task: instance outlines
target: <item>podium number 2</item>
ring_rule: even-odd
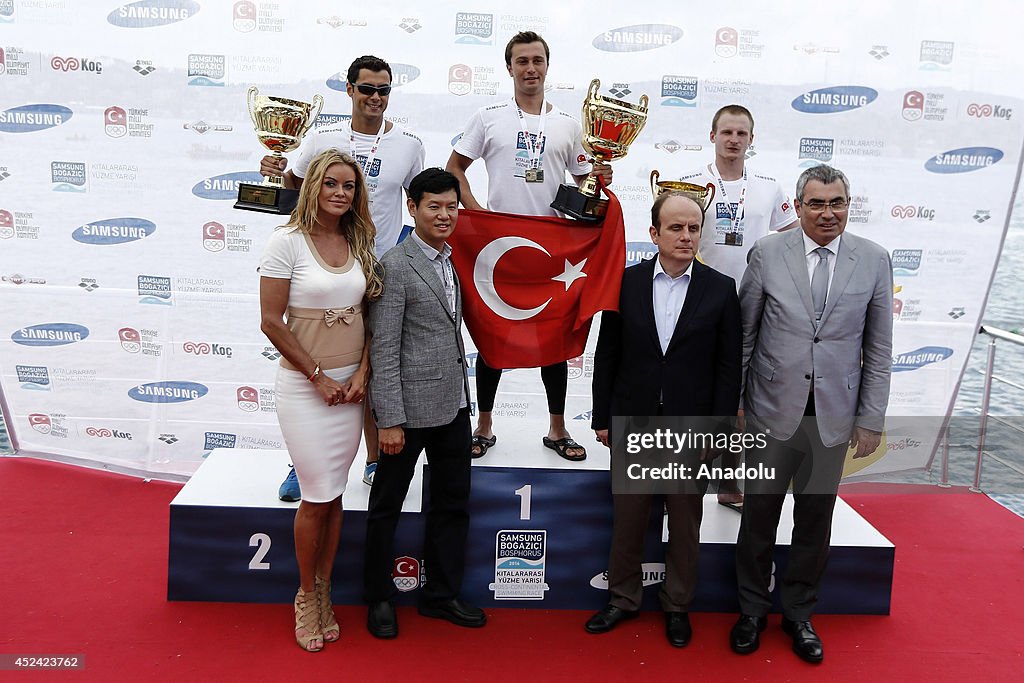
[[[270,563],[263,560],[269,551],[271,546],[271,540],[270,536],[264,533],[254,533],[249,540],[249,546],[257,548],[249,564],[249,569],[256,570],[269,570],[271,567]]]
[[[532,485],[527,484],[514,491],[516,495],[521,497],[520,510],[520,520],[531,520],[531,503]]]

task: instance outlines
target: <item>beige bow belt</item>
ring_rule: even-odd
[[[316,308],[288,307],[287,312],[288,319],[287,324],[299,343],[324,370],[340,367],[360,362],[364,340],[362,305],[341,308]],[[296,369],[282,356],[280,365],[292,370]],[[339,321],[344,324],[336,325]]]
[[[347,325],[351,325],[356,316],[362,313],[362,309],[361,305],[357,305],[338,309],[332,308],[325,309],[294,307],[288,307],[288,317],[309,320],[318,320],[322,318],[327,327],[331,327],[340,320]]]

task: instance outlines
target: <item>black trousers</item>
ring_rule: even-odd
[[[462,408],[451,423],[434,427],[405,429],[405,446],[399,454],[381,454],[369,498],[364,565],[364,587],[366,600],[371,603],[390,599],[396,591],[392,578],[394,555],[394,535],[419,455],[424,450],[430,467],[429,496],[423,554],[427,581],[421,590],[421,602],[439,602],[456,597],[461,589],[464,572],[465,548],[469,523],[467,504],[470,492],[471,459],[470,454],[471,432],[468,408]]]
[[[563,415],[565,411],[565,405],[568,375],[567,360],[557,364],[541,367],[541,376],[545,389],[549,413],[555,415]],[[482,357],[478,355],[475,368],[478,409],[481,412],[492,412],[498,385],[503,371],[489,367]]]
[[[739,601],[742,614],[765,617],[772,607],[770,589],[773,579],[773,558],[779,521],[788,486],[792,481],[794,494],[793,531],[788,563],[782,576],[780,594],[783,613],[786,618],[801,621],[811,618],[828,558],[833,510],[847,450],[846,442],[829,448],[823,445],[816,425],[813,396],[809,397],[802,424],[791,438],[783,441],[767,436],[767,448],[747,449],[747,467],[775,468],[775,479],[747,479],[743,512],[736,549],[736,565]]]

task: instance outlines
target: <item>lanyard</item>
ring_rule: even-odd
[[[540,120],[537,134],[535,139],[531,137],[527,125],[525,115],[513,97],[513,99],[524,136],[529,158],[529,168],[535,169],[540,168],[544,144],[544,132],[546,117],[546,102],[542,101],[541,106]]]
[[[455,314],[456,302],[454,276],[453,269],[450,258],[447,258],[440,252],[438,257],[441,261],[442,271],[444,275],[444,286],[452,314]]]
[[[366,158],[365,162],[360,163],[357,154],[355,133],[350,122],[350,153],[353,159],[359,163],[362,169],[364,176],[368,177],[385,130],[386,122],[382,116],[382,122],[381,126]]]
[[[742,177],[742,182],[739,199],[735,210],[733,210],[725,189],[724,181],[718,171],[716,164],[713,162],[709,165],[709,169],[717,182],[719,194],[725,202],[727,209],[730,213],[730,217],[732,224],[732,233],[739,233],[739,223],[743,216],[743,208],[745,201],[745,196],[747,189],[747,171],[744,165]]]

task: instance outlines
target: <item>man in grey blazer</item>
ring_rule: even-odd
[[[777,528],[788,485],[792,482],[794,495],[794,526],[788,564],[781,578],[782,627],[793,639],[793,650],[804,660],[816,663],[823,659],[822,644],[810,621],[828,556],[832,515],[847,448],[855,448],[854,458],[867,456],[879,446],[889,394],[892,350],[892,266],[887,251],[874,242],[845,232],[850,198],[849,182],[841,171],[824,165],[807,169],[797,181],[795,205],[802,229],[766,236],[755,244],[739,290],[743,330],[744,412],[748,428],[766,434],[767,447],[747,451],[747,466],[774,468],[774,477],[747,481],[747,494],[737,544],[737,576],[741,616],[731,632],[731,649],[744,655],[756,651],[772,602],[769,590]]]
[[[392,579],[394,534],[419,454],[424,450],[431,470],[424,557],[428,580],[421,590],[419,614],[473,628],[486,624],[485,612],[459,599],[464,570],[464,559],[469,520],[466,508],[470,491],[471,437],[468,404],[468,380],[461,331],[462,320],[460,287],[450,260],[451,248],[446,241],[456,227],[460,188],[455,176],[433,167],[418,174],[409,185],[408,209],[416,224],[414,233],[383,255],[384,294],[370,306],[371,364],[370,400],[378,430],[381,455],[369,498],[364,569],[365,596],[369,604],[367,628],[377,638],[396,638],[399,628],[391,599],[396,589]]]

